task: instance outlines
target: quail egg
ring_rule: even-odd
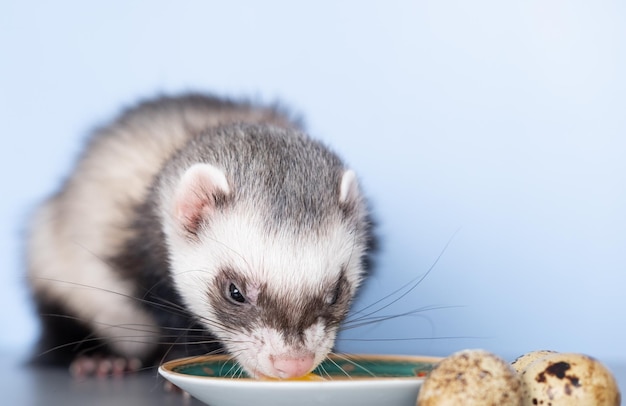
[[[557,353],[555,351],[547,350],[540,350],[536,351],[529,352],[519,357],[512,362],[511,365],[518,373],[522,373],[525,368],[530,364],[535,361],[549,355]]]
[[[621,396],[616,381],[610,371],[601,363],[595,359],[586,355],[570,353],[555,353],[536,360],[527,366],[521,374],[524,405],[540,405],[551,406],[567,405],[620,406]]]
[[[519,376],[507,362],[495,355],[483,350],[464,350],[453,354],[440,362],[430,373],[419,392],[418,401],[418,406],[475,405],[497,405],[502,406],[521,405],[521,382]]]

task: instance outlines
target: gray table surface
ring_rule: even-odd
[[[156,371],[148,372],[127,376],[123,378],[98,379],[94,378],[81,380],[72,379],[66,369],[34,368],[25,366],[22,360],[23,354],[16,352],[11,352],[0,350],[0,355],[5,362],[0,387],[2,391],[0,405],[35,406],[73,406],[78,405],[101,406],[119,406],[124,405],[143,406],[170,406],[174,405],[197,406],[204,404],[194,399],[186,398],[179,393],[169,393],[164,390],[162,378],[158,377]],[[626,398],[626,364],[606,363],[616,376],[622,395]]]

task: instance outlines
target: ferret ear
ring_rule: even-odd
[[[355,172],[352,170],[346,170],[343,174],[341,179],[339,193],[339,201],[340,205],[347,207],[354,207],[357,203],[360,198],[360,195],[358,183]]]
[[[186,171],[179,182],[175,193],[174,206],[174,215],[176,223],[185,231],[196,236],[200,227],[215,211],[217,207],[224,203],[230,194],[230,188],[224,172],[214,166],[207,164],[195,164]]]

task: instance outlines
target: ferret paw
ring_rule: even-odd
[[[79,356],[70,365],[70,373],[73,377],[79,379],[94,376],[99,378],[114,377],[121,377],[127,374],[136,372],[140,369],[142,365],[140,360],[136,358],[125,359],[127,358],[108,356],[110,357],[94,356]]]

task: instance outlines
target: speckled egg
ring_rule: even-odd
[[[511,365],[516,371],[521,374],[526,367],[533,362],[546,356],[551,355],[556,353],[556,351],[546,350],[540,350],[536,351],[529,352],[519,357],[512,362]]]
[[[440,362],[428,376],[420,390],[417,402],[418,406],[494,405],[503,406],[521,405],[521,382],[518,375],[507,362],[495,355],[483,350],[465,350],[453,354]]]
[[[522,373],[523,397],[523,405],[533,405],[556,406],[562,405],[619,406],[621,397],[615,378],[605,366],[593,358],[582,354],[564,353],[556,353],[544,357],[528,365]]]

